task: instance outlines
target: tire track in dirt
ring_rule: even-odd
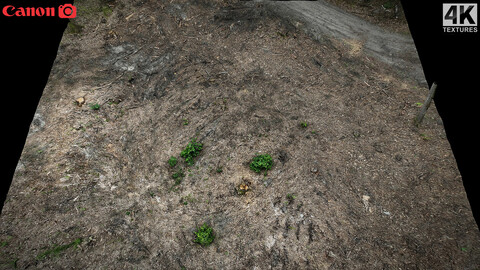
[[[269,1],[265,2],[271,11],[275,13],[279,16],[292,21],[295,26],[302,28],[315,39],[320,40],[325,36],[332,37],[336,39],[342,40],[350,46],[352,54],[358,54],[363,53],[376,58],[383,62],[393,66],[404,76],[410,76],[420,84],[425,84],[424,75],[413,40],[409,35],[402,35],[389,32],[354,15],[340,9],[326,2],[321,0],[317,1]]]

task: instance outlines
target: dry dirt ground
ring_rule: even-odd
[[[400,0],[324,0],[335,5],[353,14],[390,31],[401,34],[408,34],[409,31],[404,12]]]
[[[296,26],[272,15],[262,3],[248,2],[229,3],[209,1],[84,0],[75,2],[79,16],[69,25],[34,120],[0,220],[0,260],[2,268],[35,269],[478,269],[480,265],[480,235],[472,216],[454,159],[435,108],[431,108],[422,126],[415,128],[411,122],[426,94],[425,88],[391,67],[363,54],[357,43],[325,38],[316,42]],[[195,137],[205,146],[191,167],[180,158],[176,168],[171,169],[166,161],[172,156],[177,157],[190,140]],[[250,171],[248,163],[256,153],[270,153],[275,161],[267,176]],[[213,227],[216,237],[211,246],[203,247],[193,242],[193,230],[205,222]],[[239,196],[234,189],[242,182],[250,182],[251,191]],[[171,175],[181,167],[186,176],[177,186]],[[85,104],[76,104],[77,98],[84,98]]]

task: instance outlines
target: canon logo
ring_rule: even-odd
[[[52,7],[16,7],[12,5],[8,5],[3,7],[2,12],[3,15],[9,17],[52,17],[56,16],[56,8]],[[72,4],[67,4],[58,6],[58,18],[74,18],[76,15],[76,9]]]

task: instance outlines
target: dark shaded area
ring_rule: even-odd
[[[443,1],[423,2],[408,0],[401,0],[404,10],[423,68],[426,79],[430,88],[433,82],[437,82],[438,88],[434,98],[435,104],[444,124],[447,136],[454,154],[475,219],[478,225],[480,220],[480,206],[479,189],[475,186],[478,179],[476,169],[478,142],[475,130],[478,122],[478,114],[475,95],[478,88],[478,63],[476,59],[479,59],[479,33],[444,33],[442,23],[442,6]],[[448,3],[464,3],[460,1],[449,1]]]
[[[1,211],[13,177],[14,172],[23,148],[29,128],[56,56],[57,50],[64,31],[69,20],[57,17],[7,17],[0,13],[0,34],[2,38],[1,61],[2,92],[4,96],[4,103],[0,106],[3,117],[2,140],[7,147],[1,151],[2,158],[0,206]],[[17,7],[55,7],[67,3],[73,3],[73,1],[43,1],[39,0],[33,1],[7,1],[1,0],[0,8],[10,5]]]

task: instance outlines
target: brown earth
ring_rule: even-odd
[[[354,41],[348,42],[331,39],[315,41],[294,26],[275,16],[261,3],[248,2],[228,3],[217,1],[106,1],[84,0],[75,2],[79,15],[67,29],[34,120],[0,220],[0,260],[3,268],[36,269],[477,269],[480,265],[480,235],[471,213],[457,168],[440,119],[433,106],[419,129],[412,122],[427,91],[416,82],[385,64],[363,54]],[[178,155],[194,136],[205,145],[194,166],[187,166],[181,157],[176,169],[169,168],[168,159]],[[256,153],[270,153],[274,159],[273,167],[266,176],[250,171],[248,163]],[[213,227],[216,237],[212,245],[203,247],[193,242],[193,230],[206,221]],[[177,186],[171,176],[179,167],[184,169],[185,179]],[[234,189],[243,182],[250,182],[251,191],[239,196]],[[75,101],[84,97],[84,105]]]

